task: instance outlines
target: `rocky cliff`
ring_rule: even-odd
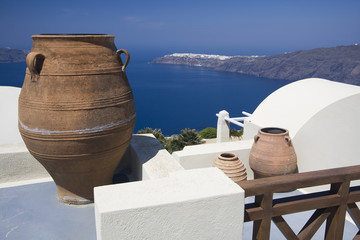
[[[320,48],[309,50],[304,50],[288,53],[270,56],[227,56],[196,54],[173,54],[154,59],[151,63],[170,64],[183,64],[191,66],[199,66],[208,67],[216,70],[236,72],[269,78],[277,79],[296,80],[313,77],[317,77],[351,84],[360,85],[360,45],[355,45],[347,46],[340,46],[329,48]]]
[[[26,58],[26,55],[30,52],[25,50],[14,49],[7,47],[4,48],[0,48],[0,63],[6,63],[21,62],[25,62]]]

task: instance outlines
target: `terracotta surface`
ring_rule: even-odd
[[[34,35],[33,40],[33,47],[26,60],[28,66],[19,99],[19,130],[26,145],[30,152],[48,171],[58,186],[58,196],[61,201],[72,203],[85,203],[93,200],[93,187],[101,185],[111,184],[114,172],[129,144],[134,128],[136,115],[133,94],[126,75],[125,70],[130,58],[126,50],[117,51],[114,42],[114,36],[108,35]],[[126,60],[123,65],[120,56],[121,52],[126,54]]]
[[[254,177],[257,178],[281,175],[289,174],[293,173],[297,171],[297,159],[295,151],[290,138],[288,130],[280,128],[262,128],[254,138],[254,142],[250,152],[249,163],[251,168],[254,172]]]
[[[247,178],[246,168],[245,167],[241,160],[239,160],[237,155],[233,153],[222,153],[220,154],[219,154],[218,158],[214,160],[213,165],[213,167],[216,167],[223,171],[225,174],[227,176],[236,183],[246,180]]]

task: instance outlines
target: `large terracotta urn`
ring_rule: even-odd
[[[237,154],[229,152],[225,152],[220,154],[219,154],[217,158],[214,161],[212,166],[215,167],[219,168],[224,174],[236,183],[238,184],[239,182],[247,180],[247,176],[246,169],[244,165],[240,159],[239,159]]]
[[[281,128],[267,127],[269,128],[263,128],[259,130],[257,135],[254,138],[254,142],[250,152],[249,161],[250,166],[254,173],[254,178],[260,178],[273,176],[284,175],[294,173],[297,171],[297,159],[294,147],[291,140],[289,136],[289,131],[285,129]]]
[[[125,50],[117,50],[114,41],[114,36],[108,35],[75,35],[32,35],[33,47],[26,59],[27,66],[25,78],[19,98],[19,129],[22,137],[29,151],[46,169],[55,181],[59,200],[67,203],[80,204],[93,201],[93,187],[102,185],[111,184],[114,172],[129,144],[133,132],[136,116],[133,94],[126,75],[125,70],[130,58],[129,53]],[[123,52],[127,58],[123,64],[120,56]]]

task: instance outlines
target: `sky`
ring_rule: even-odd
[[[230,55],[267,55],[323,47],[331,47],[341,45],[350,45],[360,42],[360,0],[236,0],[184,0],[180,1],[162,0],[104,0],[100,1],[84,0],[0,0],[0,47],[8,47],[24,49],[30,49],[32,44],[31,35],[50,33],[101,33],[114,35],[117,48],[153,50],[160,49],[166,49],[170,52],[188,52]]]

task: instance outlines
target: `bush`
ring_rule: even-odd
[[[165,149],[166,149],[170,152],[168,153],[173,153],[174,151],[178,151],[182,150],[185,146],[194,145],[196,145],[202,143],[202,137],[193,129],[182,129],[180,135],[174,135],[167,139],[166,143],[164,145]]]
[[[243,133],[243,129],[238,130],[234,129],[231,129],[230,132],[230,136],[239,137],[239,138],[242,137]]]
[[[204,129],[199,132],[200,136],[203,138],[207,139],[216,138],[217,136],[217,129],[212,127],[208,127]]]
[[[202,138],[199,134],[195,129],[183,129],[182,131],[181,129],[181,133],[179,136],[179,140],[185,145],[183,146],[196,145],[202,143]]]
[[[167,138],[166,143],[163,145],[164,147],[170,154],[174,152],[175,151],[179,151],[183,149],[184,147],[184,146],[183,142],[179,139],[179,135],[174,135],[174,136]]]
[[[156,129],[152,130],[154,129],[147,127],[144,129],[142,129],[137,132],[137,134],[141,134],[152,133],[163,146],[166,142],[166,139],[163,134],[162,135],[161,129]]]
[[[161,129],[157,129],[153,130],[153,129],[148,127],[139,131],[136,133],[141,134],[152,133],[157,139],[164,147],[165,149],[171,153],[182,150],[185,146],[192,145],[194,145],[202,143],[202,137],[193,129],[185,129],[181,130],[181,134],[179,135],[174,135],[170,137],[167,138],[162,134]]]
[[[142,134],[153,133],[154,130],[152,128],[148,127],[147,127],[144,129],[138,130],[137,134]]]

